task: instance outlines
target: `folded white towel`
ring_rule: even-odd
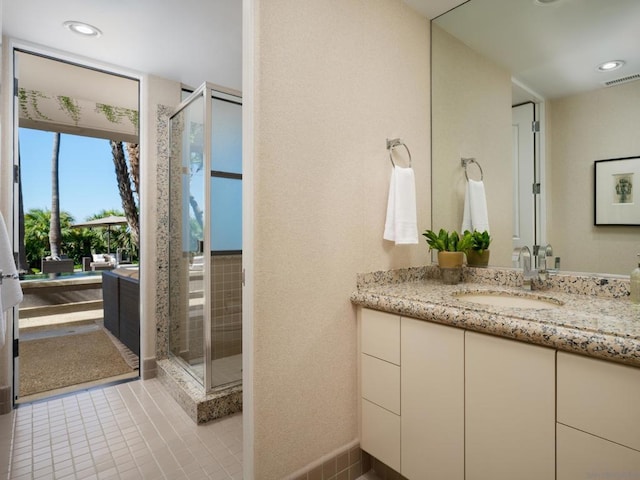
[[[482,181],[468,180],[465,197],[463,214],[462,231],[468,230],[472,232],[477,230],[481,232],[485,231],[489,232],[489,225],[486,198],[484,185]]]
[[[6,326],[5,311],[13,307],[22,301],[23,295],[20,284],[18,279],[4,278],[0,290],[0,347],[4,346],[6,331]],[[12,243],[11,243],[2,214],[0,212],[0,266],[3,276],[10,275],[16,275],[17,271],[13,255]]]
[[[383,237],[386,240],[394,241],[396,245],[405,244],[418,244],[417,216],[416,211],[415,177],[412,168],[405,168],[394,166],[391,177],[390,183],[384,234]]]

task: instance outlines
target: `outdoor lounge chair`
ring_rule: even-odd
[[[41,259],[41,273],[45,274],[54,273],[73,273],[74,269],[74,264],[73,259],[69,259],[65,257],[61,257],[58,261],[47,257]]]
[[[110,270],[116,267],[116,263],[115,256],[110,254],[92,254],[93,261],[90,263],[91,271],[104,270]]]

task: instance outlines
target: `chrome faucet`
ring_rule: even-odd
[[[549,243],[544,247],[538,247],[538,253],[537,251],[538,259],[538,269],[541,271],[546,271],[550,269],[547,266],[547,257],[553,257],[553,250],[551,245]]]
[[[537,247],[538,249],[537,253],[538,265],[539,274],[538,275],[541,280],[545,280],[547,276],[557,272],[559,270],[559,266],[560,258],[558,257],[555,258],[555,262],[548,266],[548,262],[553,262],[553,250],[552,245],[548,244],[544,247]]]
[[[522,247],[518,247],[514,249],[512,259],[515,267],[522,267],[525,273],[529,272],[531,268],[531,253],[527,245]]]
[[[522,267],[523,271],[523,288],[527,290],[532,290],[532,280],[538,276],[538,270],[531,270],[531,250],[526,246],[514,248],[512,259],[515,267]]]

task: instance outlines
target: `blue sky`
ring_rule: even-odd
[[[59,168],[60,204],[61,210],[71,213],[77,223],[83,221],[102,210],[116,209],[122,211],[109,140],[62,134],[60,144]],[[53,133],[43,131],[20,128],[19,134],[24,208],[25,212],[33,208],[51,209],[51,162],[53,147]]]

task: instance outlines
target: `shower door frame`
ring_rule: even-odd
[[[222,87],[206,81],[178,105],[170,117],[169,125],[171,129],[171,120],[193,102],[204,96],[203,109],[203,162],[204,182],[203,189],[204,197],[202,209],[203,219],[203,301],[203,335],[204,361],[202,382],[206,394],[235,385],[242,381],[241,379],[217,386],[213,386],[213,364],[212,311],[213,293],[211,277],[212,271],[212,237],[211,184],[213,159],[212,154],[213,143],[211,134],[213,123],[213,99],[236,102],[223,97],[228,96],[242,99],[242,92]],[[172,354],[186,371],[200,382],[186,361],[178,355]],[[171,323],[172,311],[170,307],[170,315],[169,322]],[[171,276],[171,269],[168,274]]]
[[[204,101],[203,110],[203,187],[204,199],[202,207],[202,224],[203,286],[203,313],[202,311],[204,360],[203,371],[203,386],[206,393],[212,391],[212,366],[211,309],[211,263],[210,259],[211,245],[211,185],[209,179],[212,161],[211,152],[212,139],[210,134],[212,125],[211,111],[212,103],[212,91],[217,90],[211,83],[205,82],[183,101],[179,105],[169,117],[169,124],[171,129],[171,120],[185,109],[193,102],[203,96]],[[169,310],[170,316],[169,322],[174,321],[171,306]],[[186,371],[194,376],[191,371],[190,366],[183,365]],[[185,363],[181,357],[177,356],[181,364]],[[171,278],[171,269],[168,276]],[[170,140],[174,136],[170,134]]]

